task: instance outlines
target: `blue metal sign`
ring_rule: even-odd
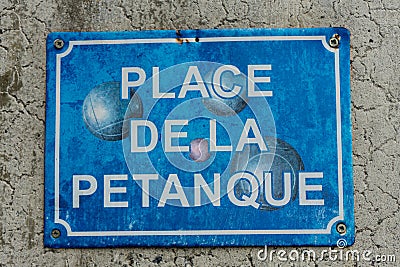
[[[179,246],[320,245],[353,244],[354,234],[350,102],[349,32],[342,28],[320,29],[256,29],[156,31],[105,33],[51,33],[47,40],[46,153],[45,165],[45,245],[51,247]]]

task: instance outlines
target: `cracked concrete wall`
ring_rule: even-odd
[[[394,254],[400,262],[399,232],[400,177],[400,138],[399,134],[400,118],[400,53],[398,47],[400,40],[400,0],[321,0],[317,1],[303,0],[213,0],[179,1],[149,0],[144,1],[108,0],[0,0],[0,112],[0,266],[261,266],[268,263],[257,260],[258,248],[145,248],[107,249],[62,249],[56,250],[43,248],[44,133],[45,107],[45,39],[48,33],[54,31],[118,31],[122,30],[257,27],[319,27],[340,26],[348,28],[352,32],[351,67],[354,178],[355,194],[356,241],[352,249],[364,250],[369,248],[375,253]],[[357,266],[355,261],[276,262],[272,265],[303,266]],[[361,265],[374,265],[378,262],[360,262]],[[325,248],[314,248],[317,253]]]

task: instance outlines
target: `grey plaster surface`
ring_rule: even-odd
[[[400,261],[400,210],[400,131],[400,51],[400,0],[321,0],[317,1],[297,0],[214,0],[178,1],[148,0],[144,1],[112,0],[0,0],[0,185],[0,266],[261,266],[269,264],[273,266],[397,266]],[[342,250],[356,249],[362,251],[369,249],[376,255],[396,255],[397,263],[380,263],[376,261],[332,261],[328,259],[309,261],[260,261],[257,257],[258,247],[220,248],[137,248],[115,249],[47,249],[43,247],[44,136],[45,128],[45,39],[48,33],[54,31],[117,31],[122,30],[263,27],[324,27],[339,26],[349,28],[352,34],[351,47],[351,63],[354,180],[355,192],[356,241],[353,247]],[[327,248],[313,248],[317,253]],[[287,253],[293,248],[283,248]],[[306,248],[297,248],[300,252]]]

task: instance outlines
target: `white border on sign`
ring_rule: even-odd
[[[158,236],[179,235],[183,236],[200,235],[255,235],[288,234],[294,235],[305,234],[329,234],[334,223],[344,219],[343,194],[342,159],[341,117],[340,90],[339,49],[333,49],[327,44],[325,36],[253,36],[251,37],[208,37],[197,40],[194,38],[184,38],[191,42],[210,42],[267,41],[321,41],[324,47],[329,51],[335,53],[335,70],[336,92],[336,108],[337,130],[338,175],[339,215],[335,217],[330,221],[325,229],[288,229],[266,230],[177,230],[155,231],[97,231],[73,232],[67,221],[60,219],[59,198],[60,189],[59,186],[59,165],[60,127],[60,94],[61,86],[60,82],[61,76],[61,59],[69,54],[72,50],[74,46],[85,45],[131,44],[166,43],[178,43],[175,38],[134,39],[114,40],[92,40],[70,41],[69,46],[65,52],[56,55],[56,109],[55,132],[55,214],[54,222],[62,225],[66,228],[68,236]]]

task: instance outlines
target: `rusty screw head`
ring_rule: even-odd
[[[329,43],[330,47],[334,48],[338,48],[340,44],[340,36],[337,34],[333,35],[329,40]]]
[[[64,41],[61,39],[55,39],[53,43],[55,48],[58,49],[62,49],[64,46]]]
[[[58,238],[62,235],[61,234],[60,230],[56,229],[53,229],[51,233],[51,236],[54,238]]]
[[[347,228],[345,224],[343,223],[339,223],[338,225],[337,223],[336,229],[339,234],[342,235],[346,234],[347,230]]]

